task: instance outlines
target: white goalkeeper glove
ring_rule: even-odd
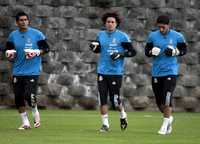
[[[154,56],[158,56],[160,53],[161,49],[157,47],[153,47],[151,51],[152,55]]]
[[[27,59],[31,59],[36,56],[39,56],[41,52],[40,51],[39,49],[24,49],[25,54],[26,58]]]
[[[14,49],[10,50],[6,50],[6,52],[5,53],[7,58],[10,59],[14,59],[16,55],[16,50],[12,50]]]

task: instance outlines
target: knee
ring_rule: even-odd
[[[121,104],[121,99],[120,101],[119,95],[115,94],[113,98],[110,100],[112,105],[112,107],[114,110],[119,109],[119,108]]]

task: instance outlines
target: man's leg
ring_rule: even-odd
[[[22,121],[22,125],[18,128],[19,130],[28,129],[30,128],[30,123],[28,119],[28,114],[26,113],[25,104],[24,91],[24,87],[23,78],[19,77],[15,77],[15,75],[12,80],[14,93],[15,95],[15,103],[19,113]]]
[[[109,91],[110,99],[113,109],[117,109],[120,113],[120,124],[121,130],[125,130],[126,129],[128,124],[127,119],[127,115],[123,106],[122,103],[120,96],[120,90],[122,82],[122,76],[112,76],[109,81]]]
[[[34,127],[36,128],[40,127],[40,116],[37,106],[37,96],[36,98],[37,91],[38,77],[36,76],[29,76],[28,78],[27,76],[25,83],[26,83],[25,90],[25,96],[29,106],[32,108],[32,114],[34,121]]]
[[[107,97],[108,92],[107,81],[105,76],[99,74],[98,77],[97,82],[98,82],[99,100],[100,111],[102,123],[102,127],[100,128],[100,132],[107,132],[109,129],[109,123],[108,112]]]
[[[36,104],[33,108],[32,106],[32,115],[34,119],[34,127],[36,128],[40,127],[40,114],[38,110],[37,106]]]
[[[173,92],[175,88],[176,84],[176,77],[166,77],[164,80],[164,87],[163,85],[164,91],[164,96],[163,100],[165,101],[162,102],[163,108],[163,123],[158,133],[161,134],[168,134],[172,132],[172,124],[173,120],[172,111],[172,102]]]
[[[168,117],[167,119],[164,115],[165,112],[163,112],[167,110],[165,104],[165,100],[164,85],[164,78],[162,77],[152,77],[152,88],[155,96],[156,102],[157,105],[160,111],[161,112],[162,112],[164,117],[163,118],[163,122],[160,129],[159,128],[158,134],[166,134],[168,122]]]
[[[100,132],[105,132],[109,130],[109,126],[108,111],[108,106],[106,105],[102,105],[101,107],[100,105],[100,110],[102,122],[102,126],[100,130]]]
[[[167,131],[166,134],[170,134],[172,131],[172,124],[174,117],[173,119],[172,112],[172,107],[168,106],[167,105],[164,109],[163,117],[165,118],[169,118],[168,119]]]
[[[121,130],[125,130],[127,128],[128,124],[127,117],[127,113],[125,111],[123,106],[121,105],[119,106],[120,116],[120,124]]]
[[[23,130],[31,128],[30,125],[29,118],[28,120],[28,115],[24,106],[22,106],[18,108],[18,111],[21,117],[22,121],[22,125],[17,129],[22,130]]]

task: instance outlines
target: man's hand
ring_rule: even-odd
[[[161,50],[159,50],[161,49],[157,47],[153,47],[151,51],[151,54],[154,56],[158,56],[159,55]]]
[[[16,54],[16,50],[12,49],[13,50],[6,50],[5,54],[8,59],[11,60],[15,58]]]
[[[180,54],[180,51],[176,48],[172,47],[174,46],[169,45],[165,50],[165,52],[164,50],[165,55],[170,56],[175,56]]]
[[[39,56],[41,52],[40,51],[39,49],[26,49],[24,50],[26,57],[26,59],[31,59],[36,56]]]
[[[120,58],[123,58],[124,56],[124,54],[122,54],[124,53],[114,52],[110,54],[110,56],[112,60],[116,60]]]
[[[89,46],[92,51],[96,53],[100,52],[100,43],[97,41],[92,41]]]

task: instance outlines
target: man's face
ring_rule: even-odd
[[[160,33],[165,34],[167,33],[169,29],[169,25],[167,24],[162,24],[158,23],[157,25],[158,29],[159,27]]]
[[[28,20],[27,16],[20,16],[18,20],[17,19],[16,23],[20,30],[22,30],[22,31],[27,29],[29,24],[29,20]]]
[[[108,17],[105,24],[107,31],[114,31],[116,29],[117,23],[115,18],[113,17]]]

